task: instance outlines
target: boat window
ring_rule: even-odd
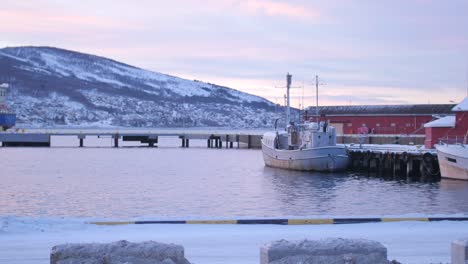
[[[447,157],[447,160],[450,162],[457,163],[456,159],[451,158]]]

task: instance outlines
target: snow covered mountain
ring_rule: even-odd
[[[284,113],[282,108],[276,106],[266,99],[225,87],[199,81],[193,81],[145,70],[102,57],[49,47],[16,47],[0,49],[0,81],[9,82],[11,87],[8,96],[10,108],[17,113],[18,122],[35,126],[68,125],[79,126],[118,126],[141,127],[179,127],[183,126],[249,128],[270,127],[274,119]]]

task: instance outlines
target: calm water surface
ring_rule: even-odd
[[[110,139],[86,139],[85,145],[92,144],[102,146],[81,148],[63,146],[79,144],[77,140],[59,138],[53,140],[54,148],[0,148],[0,216],[67,217],[128,218],[161,217],[212,217],[221,218],[244,217],[268,217],[338,215],[360,216],[367,215],[442,214],[468,214],[468,182],[443,180],[437,183],[406,183],[344,173],[328,174],[289,171],[264,167],[261,150],[235,149],[207,149],[205,141],[192,141],[189,150],[176,147],[181,143],[176,139],[161,139],[160,148],[123,147],[116,149],[110,147]]]

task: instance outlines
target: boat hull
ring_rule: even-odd
[[[347,168],[349,161],[349,157],[346,150],[343,146],[331,146],[305,149],[301,150],[290,150],[274,149],[262,143],[262,149],[264,161],[266,166],[292,170],[309,171],[313,171],[332,172],[345,170]]]
[[[6,129],[10,128],[14,126],[16,122],[16,115],[11,113],[0,113],[0,128]]]
[[[441,173],[441,177],[451,179],[464,180],[468,180],[468,149],[458,146],[436,145],[437,152],[440,170]]]

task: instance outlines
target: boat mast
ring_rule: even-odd
[[[318,101],[318,85],[319,87],[318,79],[318,75],[316,75],[316,113],[317,119],[319,115],[319,111],[318,106],[319,106]]]
[[[290,123],[290,88],[291,84],[292,76],[291,74],[287,73],[286,79],[287,83],[287,101],[286,118],[286,125],[289,125]]]

